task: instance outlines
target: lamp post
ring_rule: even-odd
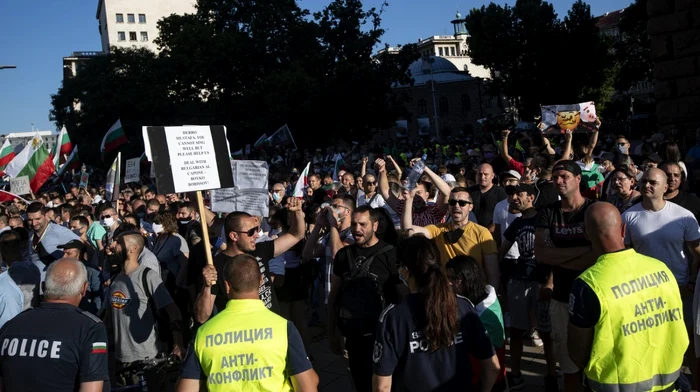
[[[433,63],[435,62],[435,58],[433,56],[429,56],[423,59],[423,71],[429,71],[431,76],[431,90],[433,103],[436,134],[437,139],[440,140],[440,136],[437,106],[435,95],[435,84],[433,72],[432,67],[433,69]]]

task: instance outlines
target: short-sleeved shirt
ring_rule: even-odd
[[[680,190],[676,197],[666,200],[676,204],[690,211],[694,216],[697,221],[700,217],[700,198],[694,194],[685,192]]]
[[[486,256],[492,254],[497,254],[498,251],[496,243],[488,229],[472,222],[468,222],[463,229],[463,233],[455,243],[451,243],[447,236],[450,231],[450,224],[429,225],[425,227],[440,252],[442,266],[444,265],[451,259],[458,255],[467,255],[473,257],[482,268],[484,267],[484,261]]]
[[[154,358],[164,349],[163,344],[158,337],[156,329],[156,313],[173,302],[159,274],[149,269],[146,278],[148,287],[143,286],[143,275],[148,268],[141,263],[136,269],[127,275],[122,270],[113,280],[109,290],[109,296],[106,307],[112,323],[116,345],[116,359],[121,362],[131,362],[147,358]],[[150,292],[152,298],[149,302],[146,290]]]
[[[684,244],[688,241],[694,241],[700,239],[700,229],[696,220],[692,213],[686,209],[674,203],[667,201],[665,206],[659,211],[645,210],[641,203],[631,207],[622,214],[622,219],[626,226],[625,237],[625,245],[632,245],[638,253],[660,260],[665,263],[674,275],[679,285],[683,285],[688,282],[689,266],[687,258],[684,252]]]
[[[270,272],[269,262],[274,256],[274,241],[264,241],[256,244],[256,250],[250,253],[258,262],[261,274],[263,275],[263,283],[259,289],[260,298],[267,308],[278,314],[280,313],[279,306]],[[228,298],[225,291],[224,274],[224,265],[234,257],[221,253],[214,257],[214,265],[217,271],[218,280],[217,284],[213,286],[212,294],[216,295],[215,304],[216,309],[212,313],[212,317],[217,314],[219,310],[225,309]]]
[[[436,205],[428,204],[420,211],[416,210],[415,205],[412,211],[412,224],[418,226],[424,226],[442,223],[445,217],[446,213],[441,210]],[[398,200],[395,211],[398,216],[402,216],[405,204],[405,200]]]
[[[477,185],[470,188],[469,191],[473,204],[473,210],[477,217],[477,220],[480,225],[487,227],[493,223],[493,217],[495,206],[501,201],[507,198],[507,195],[505,191],[502,187],[495,185],[490,188],[487,192],[481,192],[480,187]]]
[[[499,226],[501,238],[503,238],[505,231],[515,219],[521,215],[520,213],[514,214],[510,212],[509,202],[508,199],[504,199],[497,204],[494,210],[493,221],[494,224]],[[514,241],[510,249],[506,253],[504,257],[506,259],[517,259],[519,255],[518,243]]]
[[[509,242],[517,243],[520,253],[513,273],[512,278],[518,280],[532,280],[540,282],[545,282],[550,273],[551,269],[548,265],[537,263],[534,246],[537,220],[537,215],[529,218],[517,217],[505,232],[504,236]]]
[[[421,321],[424,310],[420,294],[411,294],[399,305],[391,305],[385,309],[380,318],[373,353],[373,373],[379,376],[392,376],[392,391],[401,391],[470,390],[472,377],[469,355],[481,360],[493,357],[495,353],[490,339],[477,313],[471,303],[463,297],[458,297],[457,302],[459,309],[460,326],[453,344],[446,348],[431,351],[423,333],[424,325]]]
[[[0,376],[7,391],[43,391],[70,392],[78,390],[79,384],[84,382],[105,381],[107,391],[109,380],[106,327],[98,318],[69,304],[50,303],[44,302],[37,308],[25,311],[6,324],[0,332]]]
[[[7,271],[0,273],[0,327],[23,311],[24,303],[24,295],[22,291]]]
[[[308,358],[300,334],[291,321],[287,321],[287,347],[286,366],[285,370],[287,376],[293,376],[304,372],[312,368],[311,363]],[[181,378],[186,379],[193,379],[206,380],[206,375],[202,368],[194,348],[194,342],[192,342],[189,347],[181,369]]]
[[[102,239],[106,235],[106,231],[99,222],[96,221],[91,224],[86,233],[86,236],[93,246],[96,248],[98,247],[97,241]]]
[[[540,210],[537,217],[536,229],[545,229],[549,230],[550,238],[555,247],[560,248],[591,246],[591,242],[585,237],[585,227],[584,223],[585,211],[595,200],[585,199],[584,203],[578,210],[567,212],[562,211],[561,206],[561,201],[552,204]],[[571,290],[574,281],[583,270],[568,269],[558,266],[552,266],[552,271],[554,283],[553,294],[552,299],[562,302],[568,303]]]

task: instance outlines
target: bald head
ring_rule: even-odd
[[[664,195],[668,189],[668,180],[666,175],[663,170],[656,168],[651,168],[644,172],[640,181],[640,188],[643,198],[656,201],[663,200]]]
[[[45,299],[50,302],[59,302],[70,303],[77,306],[84,295],[87,288],[87,273],[86,268],[83,263],[75,259],[69,258],[62,258],[48,266],[46,274],[44,293]]]
[[[128,250],[134,249],[133,252],[137,258],[141,253],[145,245],[144,238],[137,232],[134,231],[130,232],[126,232],[119,237],[123,238],[125,249],[128,253]]]
[[[476,180],[477,184],[479,185],[482,192],[488,191],[493,185],[493,180],[495,176],[494,173],[493,168],[489,163],[484,163],[479,166],[477,171]]]
[[[618,251],[625,248],[624,241],[624,228],[620,214],[617,208],[612,204],[605,202],[596,202],[588,207],[585,214],[585,223],[586,235],[590,240],[596,253],[600,254]]]

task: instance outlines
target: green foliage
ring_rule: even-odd
[[[493,81],[489,86],[492,94],[503,94],[514,99],[522,118],[531,119],[539,114],[541,104],[572,103],[593,100],[598,107],[603,107],[612,94],[611,86],[616,74],[611,49],[612,42],[604,37],[600,37],[588,5],[579,0],[574,3],[563,21],[559,19],[550,3],[540,0],[518,0],[513,7],[493,4],[472,10],[466,18],[467,28],[471,36],[469,40],[469,53],[474,63],[491,69]]]
[[[620,40],[615,45],[616,60],[620,69],[619,77],[616,83],[616,87],[620,90],[624,91],[629,90],[631,86],[640,81],[653,80],[653,64],[650,54],[650,40],[647,30],[648,16],[646,10],[647,0],[637,0],[626,8],[619,23],[620,35]]]
[[[296,0],[276,0],[265,2],[250,0],[199,0],[196,14],[170,16],[159,21],[160,34],[155,41],[161,51],[158,55],[145,50],[113,48],[111,53],[85,63],[74,79],[67,79],[52,99],[53,111],[58,127],[66,126],[72,139],[81,146],[81,156],[88,160],[98,157],[101,138],[112,123],[120,117],[130,142],[128,154],[139,155],[142,150],[141,125],[223,124],[228,127],[232,148],[253,142],[264,132],[270,132],[287,122],[299,145],[322,145],[338,139],[361,140],[369,137],[372,129],[388,125],[397,117],[396,109],[404,98],[393,94],[392,84],[410,82],[407,67],[417,56],[412,45],[405,46],[401,53],[374,58],[372,54],[384,32],[381,28],[381,9],[363,10],[361,0],[336,0],[314,15],[298,7]],[[73,110],[74,102],[80,102],[80,111]]]

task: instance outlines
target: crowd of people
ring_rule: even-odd
[[[126,184],[113,202],[106,199],[104,186],[85,189],[68,182],[27,201],[19,198],[0,206],[0,380],[0,391],[98,391],[141,382],[125,370],[144,360],[168,355],[182,359],[176,391],[219,391],[318,390],[317,361],[310,355],[311,325],[324,328],[331,352],[346,358],[355,391],[517,390],[526,386],[522,368],[525,342],[543,347],[547,367],[541,371],[546,392],[558,391],[561,377],[564,391],[689,390],[697,381],[700,348],[700,290],[696,286],[700,257],[700,200],[694,193],[696,167],[700,162],[700,141],[683,157],[673,133],[655,134],[634,143],[626,136],[565,133],[547,138],[540,133],[502,131],[499,135],[471,136],[445,143],[393,143],[383,146],[359,145],[312,151],[257,151],[254,157],[270,162],[269,216],[255,216],[242,211],[216,212],[198,207],[192,194],[163,194],[155,184]],[[312,163],[303,196],[294,196],[301,165]],[[145,374],[149,390],[166,390],[166,380],[155,371]]]

